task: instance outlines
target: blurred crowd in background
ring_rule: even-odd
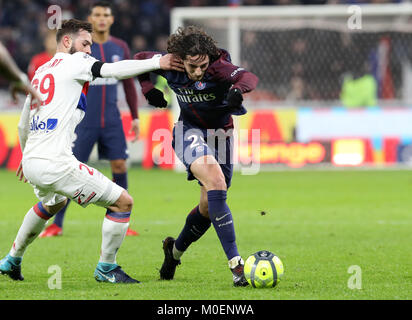
[[[229,6],[286,5],[300,5],[353,4],[403,2],[399,0],[392,1],[380,0],[365,1],[349,0],[141,0],[137,1],[127,0],[112,0],[114,10],[115,22],[111,30],[111,34],[125,40],[128,44],[132,54],[145,50],[154,50],[165,51],[168,36],[170,32],[170,12],[173,7]],[[68,18],[86,19],[91,4],[95,2],[94,0],[18,0],[12,1],[0,0],[0,40],[7,48],[21,69],[26,70],[32,56],[44,50],[44,40],[47,33],[47,8],[51,5],[59,5],[62,9],[63,19]],[[281,76],[277,85],[282,86],[285,79],[285,74],[290,74],[290,81],[286,84],[294,89],[289,92],[286,88],[284,93],[277,93],[278,98],[286,99],[298,91],[302,84],[299,82],[307,80],[300,61],[300,57],[307,54],[312,48],[310,39],[297,33],[295,43],[289,47],[291,52],[286,51],[282,53],[269,50],[267,63],[273,65],[274,61],[280,67],[290,66],[290,68],[281,72],[277,71]],[[254,42],[259,35],[245,34],[242,41],[245,47],[250,46],[258,49]],[[336,73],[342,72],[339,61],[332,61],[329,68],[321,69],[325,72]],[[332,98],[336,98],[339,93],[341,84],[328,82],[328,77],[323,77],[326,84],[333,86]],[[315,60],[320,63],[311,65],[313,69],[325,63],[324,57],[315,54]],[[275,35],[272,39],[264,40],[273,42],[274,47],[278,46],[283,40]],[[301,98],[316,97],[316,93],[308,91],[301,93]],[[254,72],[253,62],[243,55],[244,63]],[[344,54],[353,55],[352,46],[348,45]],[[262,74],[261,76],[264,85],[266,75]],[[355,71],[362,67],[354,64]],[[337,35],[333,41],[341,41]],[[0,82],[0,86],[5,84]],[[248,51],[244,50],[245,55]]]

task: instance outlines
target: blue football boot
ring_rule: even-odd
[[[8,254],[6,257],[1,260],[0,261],[0,274],[3,274],[8,275],[11,279],[16,280],[23,281],[24,279],[23,275],[21,273],[21,264],[22,258],[14,257],[12,257]]]
[[[139,281],[134,279],[129,276],[123,271],[119,265],[115,264],[98,263],[98,264],[95,270],[94,275],[95,279],[99,282],[120,283],[140,283]]]

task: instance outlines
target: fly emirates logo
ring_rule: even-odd
[[[179,93],[176,92],[177,99],[181,102],[191,103],[198,102],[205,102],[212,101],[216,99],[216,97],[214,93],[195,93],[193,89],[181,88],[179,88]]]

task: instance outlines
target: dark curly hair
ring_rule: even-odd
[[[191,25],[184,28],[183,27],[179,27],[176,32],[169,37],[167,44],[167,49],[168,53],[176,54],[178,56],[183,59],[185,59],[187,55],[192,56],[198,55],[203,56],[208,55],[211,61],[213,61],[217,59],[219,55],[219,50],[216,46],[216,41],[204,32],[202,28],[195,26]]]
[[[84,30],[90,33],[92,33],[92,27],[91,23],[85,21],[81,21],[76,19],[71,19],[69,20],[63,20],[61,26],[61,27],[57,32],[56,37],[56,41],[59,42],[62,38],[64,35],[71,34],[75,34],[82,30]]]

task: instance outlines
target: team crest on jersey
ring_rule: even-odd
[[[205,82],[197,81],[195,84],[196,89],[201,90],[202,90],[206,87],[206,83]]]
[[[120,61],[120,56],[118,55],[113,55],[112,58],[112,62],[115,62]]]

